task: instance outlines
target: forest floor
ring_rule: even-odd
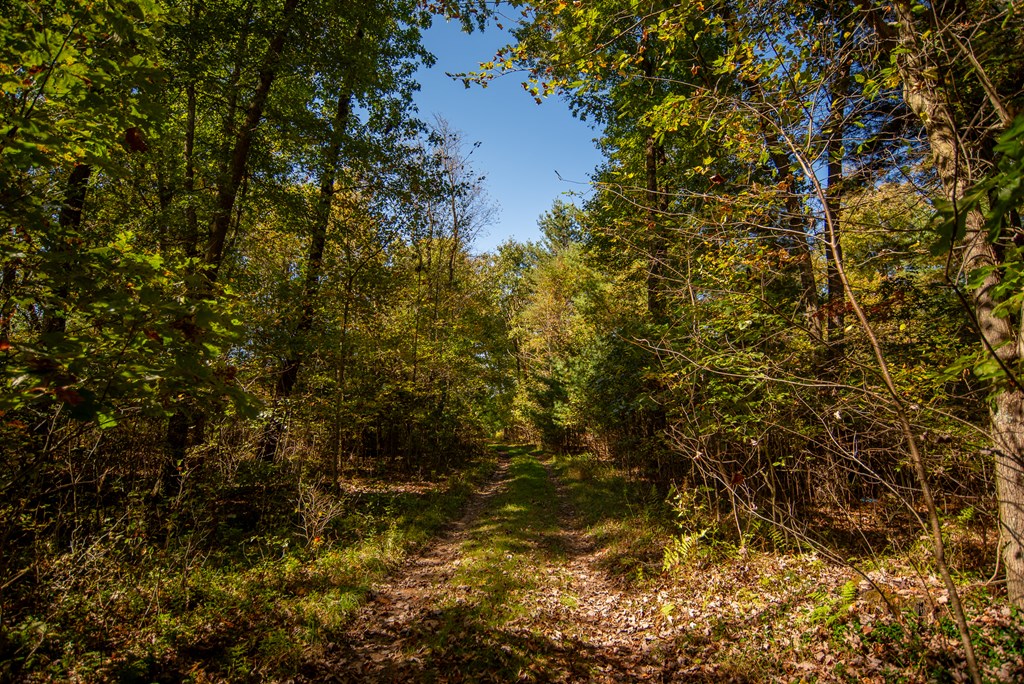
[[[812,555],[749,554],[697,561],[684,576],[659,571],[660,558],[650,552],[668,542],[666,528],[651,516],[642,494],[621,489],[623,483],[581,468],[566,467],[524,448],[503,448],[497,473],[449,532],[378,585],[369,601],[356,615],[315,674],[318,681],[369,682],[542,682],[967,681],[955,632],[937,614],[945,598],[937,580],[913,579],[878,568],[867,581]],[[979,645],[988,681],[1019,681],[1024,671],[1020,623],[1011,621],[1008,610],[992,605],[982,608],[974,627],[989,634]]]
[[[590,454],[553,457],[523,445],[494,447],[454,472],[405,478],[392,475],[349,477],[344,492],[304,505],[304,535],[241,533],[228,527],[223,558],[188,547],[136,550],[132,535],[115,532],[50,567],[28,610],[0,594],[0,681],[51,682],[572,682],[967,682],[960,641],[946,609],[948,595],[928,567],[927,550],[911,531],[905,544],[841,564],[784,537],[776,528],[748,526],[740,545],[732,517],[710,511],[695,492],[665,492]],[[1024,619],[1010,612],[997,586],[975,573],[958,577],[985,682],[1024,682]],[[235,496],[242,504],[276,501],[287,525],[296,525],[286,487]],[[965,530],[953,516],[946,522],[951,542]],[[841,527],[836,520],[821,519],[824,532]],[[332,528],[315,526],[338,513]],[[859,511],[854,528],[867,529]]]

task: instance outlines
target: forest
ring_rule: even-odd
[[[34,682],[331,681],[1024,682],[1024,19],[1010,0],[0,0],[0,680]],[[475,90],[498,78],[521,80],[525,99],[561,98],[595,130],[603,158],[585,201],[556,201],[538,220],[544,237],[478,252],[473,241],[497,211],[462,132],[415,109],[416,69],[434,62],[421,37],[433,21],[449,19],[470,31],[507,30],[511,42],[475,71],[453,75]]]

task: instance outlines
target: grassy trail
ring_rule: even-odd
[[[508,448],[494,481],[450,534],[416,559],[384,585],[352,625],[333,665],[333,676],[343,681],[637,681],[665,668],[665,660],[658,647],[661,623],[655,606],[626,591],[601,568],[601,557],[607,552],[583,532],[546,464],[526,448]]]

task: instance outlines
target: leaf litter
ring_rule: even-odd
[[[598,542],[575,513],[567,489],[544,463],[542,474],[550,490],[531,497],[510,493],[523,478],[512,465],[515,458],[503,458],[492,480],[481,490],[451,530],[379,585],[324,661],[307,667],[308,680],[346,682],[810,682],[967,681],[955,633],[942,623],[946,593],[937,578],[879,569],[857,578],[849,568],[826,563],[814,554],[753,554],[696,564],[684,573],[659,573],[638,582],[608,567],[608,547]],[[1004,605],[977,605],[972,625],[987,679],[994,682],[1024,681],[1024,627]]]

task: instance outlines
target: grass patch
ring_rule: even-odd
[[[454,578],[455,584],[467,587],[471,595],[475,617],[486,624],[502,625],[523,611],[522,597],[537,585],[537,564],[545,559],[556,558],[563,553],[558,537],[559,531],[556,491],[543,466],[526,446],[511,450],[507,487],[496,494],[488,509],[471,531],[468,541],[463,546],[463,561]]]
[[[589,453],[556,457],[554,464],[557,475],[563,483],[574,511],[598,545],[604,549],[601,564],[607,572],[643,583],[647,579],[661,572],[663,552],[671,537],[673,528],[669,510],[662,497],[653,486],[630,478],[614,464],[601,460]]]
[[[439,622],[436,631],[411,641],[420,648],[425,643],[434,667],[444,672],[458,672],[461,681],[550,681],[567,669],[564,653],[553,636],[533,625],[534,591],[547,590],[551,582],[551,568],[563,563],[567,553],[561,537],[558,493],[546,470],[531,447],[508,448],[509,460],[506,486],[495,494],[463,542],[459,564],[450,582],[450,593],[430,618]],[[584,666],[575,663],[567,668],[571,671]]]

